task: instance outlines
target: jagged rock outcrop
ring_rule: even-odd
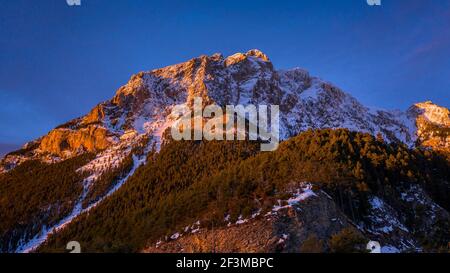
[[[200,229],[194,233],[190,232],[175,237],[148,247],[142,252],[153,253],[177,253],[218,252],[233,253],[237,252],[246,253],[263,253],[286,252],[296,253],[301,252],[304,242],[312,238],[323,243],[320,252],[325,251],[328,247],[328,242],[332,236],[347,228],[353,229],[357,232],[362,234],[336,206],[334,202],[325,193],[321,192],[314,196],[309,198],[296,205],[286,207],[265,215],[260,215],[250,220],[216,229]]]
[[[105,111],[104,107],[100,104],[99,104],[91,110],[91,112],[84,117],[80,123],[81,125],[85,125],[101,123],[103,120],[105,116]]]
[[[86,151],[89,152],[94,152],[103,150],[110,146],[114,141],[109,135],[108,130],[102,127],[94,126],[91,125],[81,129],[75,130],[65,128],[61,128],[53,130],[41,140],[39,147],[40,152],[48,153],[64,157],[64,153],[72,154]]]
[[[442,150],[448,152],[450,151],[450,112],[447,108],[438,106],[430,101],[422,103],[418,103],[411,107],[408,111],[409,116],[414,120],[417,129],[416,133],[418,138],[418,144],[425,147],[429,147],[438,150]]]
[[[227,253],[240,252],[244,253],[303,252],[330,252],[330,240],[333,235],[339,234],[346,229],[352,230],[367,241],[377,241],[380,245],[380,251],[384,253],[413,252],[422,252],[424,243],[429,238],[440,238],[448,235],[450,216],[448,212],[433,201],[419,185],[413,185],[403,189],[397,189],[398,199],[374,196],[370,197],[370,206],[368,212],[359,223],[354,223],[337,207],[336,203],[332,198],[322,191],[295,204],[275,208],[270,214],[258,213],[247,219],[242,219],[235,223],[229,223],[227,227],[213,228],[201,228],[198,223],[175,234],[146,247],[142,252],[151,253],[172,253],[223,252]],[[312,242],[315,248],[310,248]]]

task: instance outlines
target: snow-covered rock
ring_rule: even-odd
[[[353,97],[332,84],[311,75],[300,67],[289,70],[276,70],[266,55],[258,50],[251,50],[246,53],[238,53],[225,58],[220,53],[209,56],[201,56],[182,63],[133,75],[127,84],[119,88],[113,98],[94,107],[90,113],[83,117],[75,119],[51,131],[49,135],[35,141],[36,148],[27,150],[26,154],[8,155],[0,165],[0,172],[8,170],[30,158],[45,158],[51,154],[58,159],[70,157],[85,151],[103,150],[126,141],[130,143],[144,134],[152,135],[160,139],[164,131],[171,123],[169,115],[174,105],[184,104],[192,107],[193,97],[202,97],[205,104],[215,103],[221,106],[243,104],[274,104],[280,106],[280,135],[283,140],[311,128],[346,128],[375,135],[381,134],[386,141],[400,141],[411,146],[415,145],[418,139],[426,146],[448,149],[450,144],[449,128],[450,124],[449,110],[428,102],[416,104],[406,111],[392,111],[372,108],[364,106]],[[74,137],[81,135],[84,137],[80,140],[74,141]]]

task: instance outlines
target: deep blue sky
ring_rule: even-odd
[[[301,67],[322,78],[334,83],[353,95],[366,105],[403,109],[418,101],[431,100],[446,107],[450,106],[450,0],[382,0],[382,7],[369,7],[364,0],[249,1],[179,0],[156,1],[140,0],[82,0],[82,7],[69,7],[64,0],[0,0],[0,143],[22,143],[44,134],[56,125],[86,113],[96,104],[112,97],[116,89],[126,82],[132,74],[184,61],[199,55],[220,52],[226,55],[258,48],[267,54],[277,68]]]

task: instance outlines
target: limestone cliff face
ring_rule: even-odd
[[[73,130],[65,128],[54,129],[49,134],[42,138],[39,148],[41,152],[57,155],[63,157],[67,154],[71,154],[75,152],[93,152],[106,149],[112,142],[108,135],[108,131],[104,128],[95,126],[86,126],[88,127],[77,130]]]

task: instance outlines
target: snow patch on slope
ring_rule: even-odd
[[[388,205],[381,199],[379,197],[373,196],[369,201],[371,205],[371,211],[369,215],[369,218],[373,226],[368,229],[371,233],[376,234],[384,233],[387,234],[392,232],[396,229],[400,229],[406,232],[410,231],[402,224],[397,215],[394,209]]]

